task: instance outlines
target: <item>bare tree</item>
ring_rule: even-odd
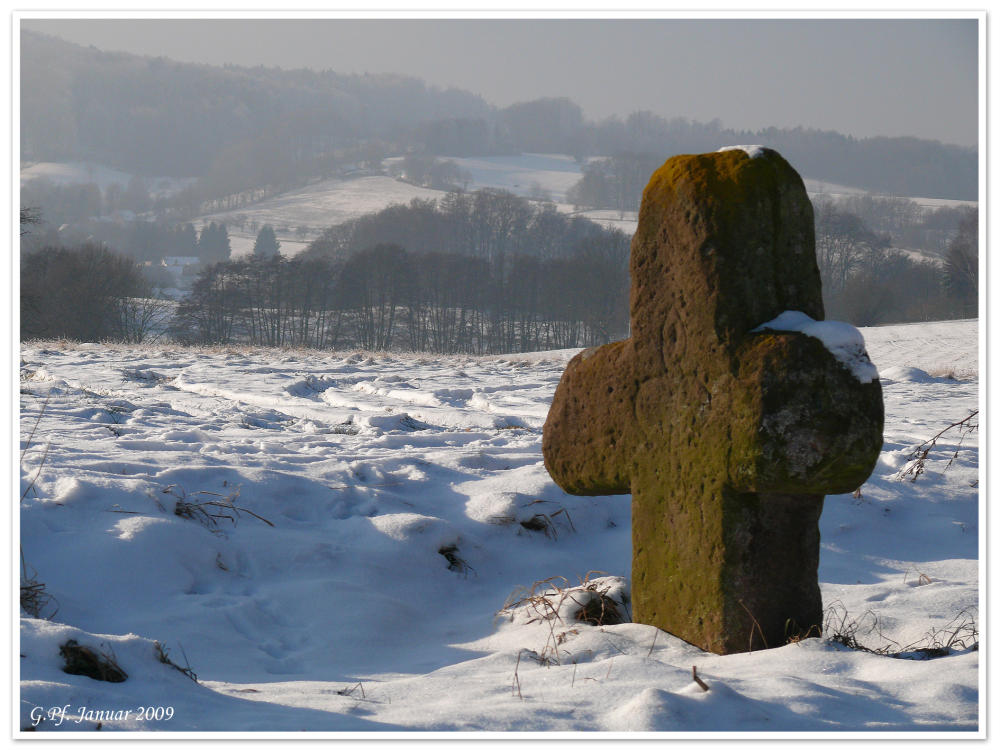
[[[137,264],[131,259],[117,254],[100,245],[87,244],[77,248],[49,247],[24,255],[21,267],[21,338],[56,337],[87,341],[120,340],[134,340],[141,334],[135,327],[136,319],[122,313],[131,300],[149,297],[150,289]]]
[[[876,234],[856,215],[841,210],[831,202],[817,202],[815,209],[816,245],[817,262],[823,279],[824,292],[829,295],[837,295],[843,292],[852,274],[873,252],[878,253],[889,246],[888,236]]]
[[[23,236],[27,234],[31,231],[31,226],[41,223],[41,211],[36,207],[20,207],[20,235]]]
[[[391,348],[398,305],[404,304],[408,273],[407,253],[401,246],[389,244],[380,244],[358,253],[347,261],[340,279],[343,296],[355,313],[355,329],[358,344],[363,348],[375,351]]]
[[[945,268],[945,280],[949,293],[960,301],[966,315],[974,315],[978,309],[979,262],[978,221],[978,209],[971,209],[960,222],[957,234],[949,244]]]

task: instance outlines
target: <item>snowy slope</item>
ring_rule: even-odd
[[[846,186],[814,179],[804,178],[804,182],[808,193],[813,198],[824,196],[829,198],[838,199],[861,195],[871,192],[869,189]],[[912,200],[925,210],[935,209],[945,207],[955,208],[964,207],[973,207],[977,206],[977,201],[914,196],[909,196],[906,200]]]
[[[255,234],[238,228],[237,216],[275,227],[285,256],[293,256],[302,250],[326,227],[341,224],[381,210],[395,204],[408,204],[412,199],[437,200],[447,195],[445,191],[416,186],[391,177],[369,176],[323,180],[242,208],[198,217],[195,223],[200,227],[212,221],[228,224],[233,257],[252,252]],[[598,210],[577,212],[571,204],[562,203],[566,192],[580,177],[579,167],[569,156],[525,154],[516,157],[488,157],[451,159],[473,176],[469,190],[490,188],[507,190],[523,197],[535,197],[540,189],[549,195],[560,211],[584,216],[604,225],[618,228],[630,235],[636,230],[636,212],[628,212],[622,217],[617,211]],[[294,233],[299,226],[307,229],[306,240]]]
[[[338,224],[384,208],[394,203],[407,203],[413,198],[442,198],[445,192],[415,186],[387,177],[368,176],[343,180],[326,180],[235,211],[203,217],[198,222],[231,220],[235,214],[246,215],[260,224],[269,223],[277,227],[305,226],[311,228],[310,239],[327,226]],[[629,235],[634,234],[637,224],[637,212],[620,212],[613,210],[592,210],[576,211],[573,205],[565,202],[567,192],[582,176],[579,164],[569,156],[546,154],[521,154],[512,156],[448,157],[472,177],[468,190],[487,188],[503,189],[523,197],[536,198],[542,195],[555,202],[558,210],[592,219],[606,227],[619,229]],[[865,190],[806,179],[806,186],[811,196],[823,195],[838,197],[865,193]],[[230,227],[234,255],[241,255],[252,250],[253,236]],[[305,247],[290,231],[278,231],[285,255],[293,255]],[[939,199],[912,198],[924,208],[976,204],[972,202]]]
[[[259,227],[269,223],[276,231],[283,255],[290,257],[299,253],[328,226],[340,224],[383,209],[394,204],[408,204],[413,198],[434,199],[444,196],[444,192],[414,186],[386,176],[362,176],[353,178],[323,180],[240,209],[211,214],[199,218],[194,222],[199,228],[213,221],[227,223],[233,258],[252,253],[256,234],[239,228],[235,216],[246,217],[246,221],[256,221]],[[303,236],[295,232],[301,227],[306,232]]]
[[[329,179],[278,195],[247,207],[200,217],[197,223],[204,224],[213,221],[231,224],[236,215],[245,216],[261,225],[268,224],[275,228],[280,238],[284,239],[290,228],[308,227],[313,234],[317,234],[328,226],[340,224],[383,209],[393,204],[408,203],[414,198],[435,199],[444,196],[444,192],[414,186],[387,176],[361,176],[347,179]]]
[[[564,202],[567,191],[578,182],[582,175],[579,164],[570,156],[559,154],[522,154],[514,156],[489,156],[465,158],[450,157],[460,168],[471,175],[473,189],[485,187],[503,189],[527,197],[532,197],[540,192],[548,193],[548,198],[558,203]]]
[[[883,379],[887,413],[884,455],[860,496],[828,496],[822,518],[821,585],[831,624],[825,637],[766,651],[724,657],[707,654],[649,626],[629,623],[595,626],[574,620],[566,599],[559,619],[540,619],[523,606],[499,612],[543,580],[563,577],[535,587],[535,605],[548,586],[590,583],[625,610],[630,561],[629,497],[573,497],[556,488],[541,464],[540,433],[556,383],[572,351],[485,358],[237,349],[136,348],[42,342],[22,344],[20,537],[28,577],[44,585],[41,618],[21,617],[19,725],[44,731],[162,731],[602,731],[606,732],[975,731],[979,725],[979,657],[971,627],[978,622],[978,438],[951,430],[938,440],[916,482],[895,480],[913,448],[978,406],[977,323],[961,321],[863,330]],[[69,639],[115,658],[129,679],[113,684],[63,672],[60,649]],[[872,650],[928,647],[958,634],[949,654],[932,659],[898,658],[852,650],[829,638],[857,621],[856,638]],[[157,641],[174,664],[197,672],[198,683],[158,659]],[[693,665],[711,689],[705,693],[690,678]]]

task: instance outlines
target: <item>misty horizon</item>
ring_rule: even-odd
[[[98,49],[207,65],[331,71],[345,75],[394,74],[418,79],[429,87],[469,91],[496,109],[540,98],[566,97],[579,106],[587,119],[598,121],[646,110],[662,117],[719,123],[729,129],[759,131],[770,127],[827,130],[857,138],[916,137],[976,148],[979,139],[978,22],[974,19],[693,20],[679,19],[415,20],[169,19],[147,20],[22,19],[20,27]]]

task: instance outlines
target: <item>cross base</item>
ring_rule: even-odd
[[[633,620],[656,626],[704,650],[724,654],[771,648],[805,637],[821,635],[822,603],[817,575],[820,544],[818,523],[824,496],[738,492],[722,486],[714,501],[693,509],[681,487],[668,498],[633,486]]]

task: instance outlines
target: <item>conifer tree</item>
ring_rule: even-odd
[[[198,256],[204,264],[228,261],[230,256],[231,248],[227,230],[224,224],[218,224],[213,222],[202,228],[198,244]]]
[[[264,225],[260,230],[257,235],[253,249],[253,254],[255,258],[259,258],[266,259],[274,257],[279,254],[280,243],[277,241],[275,233],[273,229],[270,225]]]

